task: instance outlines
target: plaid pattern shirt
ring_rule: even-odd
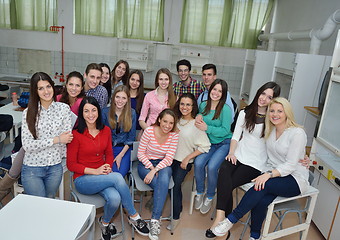
[[[176,82],[173,84],[173,88],[175,93],[179,98],[183,93],[192,93],[196,98],[197,99],[201,93],[205,90],[205,88],[204,84],[200,81],[198,81],[190,77],[191,81],[189,86],[184,85],[181,81]]]
[[[96,88],[92,89],[90,89],[86,92],[85,93],[86,96],[91,96],[95,98],[98,102],[100,106],[101,110],[102,109],[105,107],[106,107],[108,99],[108,94],[106,88],[100,85],[99,84]]]

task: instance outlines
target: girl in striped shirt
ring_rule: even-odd
[[[158,236],[160,233],[160,219],[164,205],[168,192],[168,187],[172,171],[171,166],[177,148],[178,140],[178,134],[175,132],[177,119],[173,111],[169,109],[164,109],[159,115],[154,125],[146,128],[141,138],[138,150],[138,157],[139,161],[138,170],[139,176],[143,179],[145,183],[150,185],[154,190],[154,199],[152,215],[150,223],[150,227],[149,238],[152,240],[158,240]]]

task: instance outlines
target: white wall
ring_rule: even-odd
[[[330,15],[338,9],[340,9],[340,1],[338,0],[288,0],[277,0],[277,9],[274,15],[275,19],[270,32],[286,32],[299,30],[316,29],[323,27],[323,26]],[[294,41],[290,41],[277,41],[275,51],[297,52],[304,53],[308,53],[309,51],[310,41],[304,40]],[[337,30],[336,32],[328,39],[323,42],[320,49],[320,55],[332,55],[335,43]],[[340,23],[337,28],[340,29]]]

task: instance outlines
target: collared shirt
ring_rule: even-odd
[[[53,138],[60,135],[64,132],[72,130],[71,121],[71,112],[70,107],[66,104],[58,102],[52,102],[50,106],[46,109],[39,104],[39,111],[36,124],[37,134],[38,138],[35,139],[29,130],[26,119],[27,119],[27,113],[28,109],[25,109],[23,113],[22,126],[22,144],[25,151],[24,164],[30,166],[50,166],[55,165],[61,162],[62,158],[66,156],[66,144],[53,144]]]
[[[102,109],[107,106],[108,96],[108,94],[106,88],[100,85],[93,89],[89,89],[86,93],[85,91],[86,96],[91,96],[95,98],[98,102],[101,109]]]
[[[192,93],[196,98],[197,99],[200,94],[205,90],[205,88],[204,84],[200,81],[198,81],[190,77],[190,81],[191,79],[189,86],[184,85],[182,81],[175,82],[173,85],[173,87],[175,94],[179,97],[184,93]]]
[[[148,126],[150,126],[155,123],[158,116],[160,112],[166,108],[169,108],[168,101],[168,95],[166,95],[163,103],[160,102],[158,98],[157,87],[157,89],[147,93],[145,96],[142,107],[140,115],[139,120],[145,121]]]
[[[135,140],[136,136],[136,114],[134,109],[131,109],[131,116],[132,124],[131,128],[129,132],[124,132],[124,126],[121,126],[114,128],[111,127],[109,121],[109,115],[110,107],[107,107],[103,109],[102,113],[103,123],[110,128],[112,137],[112,146],[114,147],[120,144],[127,145],[132,145]],[[116,121],[118,121],[117,116],[118,115],[115,115]]]
[[[230,107],[232,119],[231,123],[233,123],[233,119],[235,114],[234,110],[234,106],[231,99],[229,91],[227,92],[227,96],[225,104],[226,104]],[[207,101],[208,97],[208,90],[205,90],[205,91],[201,93],[197,100],[198,105],[199,107],[201,103],[205,101]]]

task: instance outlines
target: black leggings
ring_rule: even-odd
[[[260,175],[261,173],[260,171],[252,167],[242,164],[238,160],[236,166],[227,160],[222,163],[222,164],[219,170],[217,186],[217,200],[216,209],[225,211],[226,218],[232,211],[233,206],[233,202],[232,191],[237,187],[250,182],[253,179]]]

